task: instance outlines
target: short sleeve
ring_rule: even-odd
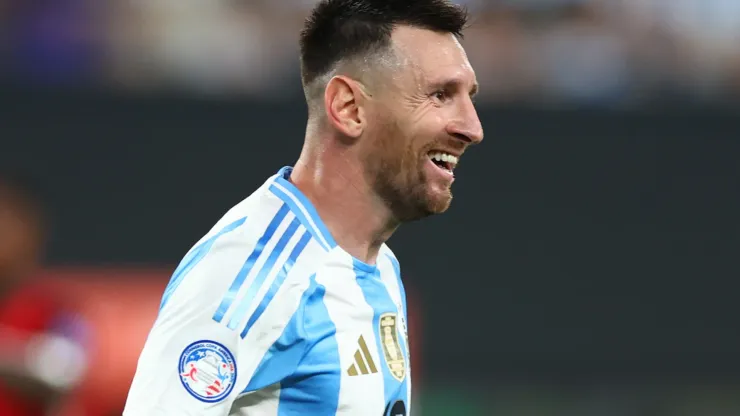
[[[293,230],[276,229],[274,233],[263,232],[250,239],[250,230],[234,227],[231,231],[215,235],[190,251],[176,270],[165,292],[159,314],[142,351],[123,415],[175,415],[220,416],[228,414],[235,400],[250,389],[266,387],[293,372],[289,358],[299,357],[302,346],[300,333],[293,327],[302,298],[308,282],[288,275],[307,240]],[[262,369],[280,367],[282,372],[270,374],[260,373]],[[285,332],[296,334],[286,343]],[[275,346],[279,340],[284,344],[276,351]]]

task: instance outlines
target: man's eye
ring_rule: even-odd
[[[446,92],[444,91],[438,91],[434,93],[433,92],[433,97],[441,102],[443,102],[448,98]]]

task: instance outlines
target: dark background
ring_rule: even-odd
[[[488,136],[482,145],[466,154],[458,170],[454,202],[448,214],[404,226],[389,242],[401,260],[404,277],[423,303],[425,370],[430,379],[477,381],[536,381],[723,380],[740,381],[738,294],[740,210],[740,123],[732,111],[680,108],[634,112],[582,110],[544,110],[480,105],[479,112]],[[213,102],[169,96],[140,98],[106,94],[5,90],[0,94],[2,162],[31,168],[46,188],[54,226],[47,259],[54,265],[173,265],[219,217],[281,167],[293,163],[301,148],[306,110],[301,102],[271,105],[246,99]]]

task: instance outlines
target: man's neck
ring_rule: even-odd
[[[345,148],[319,151],[310,153],[304,152],[294,168],[290,180],[312,203],[331,234],[340,247],[358,260],[374,265],[381,246],[387,241],[398,226],[386,205],[376,197],[368,181],[364,177],[360,162]]]

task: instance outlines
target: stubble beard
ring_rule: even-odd
[[[400,223],[415,221],[446,211],[451,201],[451,194],[442,198],[435,198],[429,195],[427,178],[424,171],[427,155],[413,146],[414,141],[405,138],[402,131],[397,122],[388,120],[383,126],[381,131],[376,140],[376,145],[373,152],[365,161],[365,171],[372,184],[372,188],[378,197],[384,202],[391,212],[395,220]]]

